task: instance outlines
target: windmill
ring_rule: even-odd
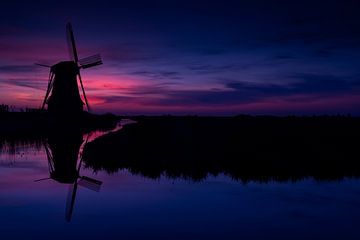
[[[69,53],[70,55],[70,61],[62,61],[54,65],[50,66],[43,64],[37,64],[37,65],[50,68],[47,90],[43,101],[42,108],[44,110],[46,104],[48,112],[73,113],[84,111],[84,104],[81,98],[78,85],[79,80],[83,96],[88,112],[90,109],[80,73],[80,69],[84,69],[103,64],[100,54],[93,55],[82,59],[78,59],[78,55],[73,30],[70,22],[66,26]]]

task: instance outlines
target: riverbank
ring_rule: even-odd
[[[104,170],[108,172],[114,172],[127,168],[130,172],[153,178],[157,178],[164,175],[173,178],[187,178],[199,181],[209,175],[225,174],[245,182],[250,180],[261,181],[293,181],[309,177],[324,180],[330,180],[360,176],[360,166],[358,152],[358,140],[360,136],[360,119],[346,116],[300,117],[256,117],[250,116],[228,117],[154,117],[139,116],[130,118],[138,123],[126,126],[120,131],[106,135],[88,144],[84,150],[84,159],[85,165],[97,171]]]

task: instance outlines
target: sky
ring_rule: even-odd
[[[354,0],[270,1],[195,0],[109,1],[23,1],[14,0],[1,3],[0,12],[0,102],[21,108],[28,107],[40,107],[46,91],[49,69],[33,65],[39,63],[51,65],[64,60],[69,60],[65,28],[67,21],[72,23],[80,59],[100,52],[103,59],[103,65],[80,71],[92,110],[97,113],[110,112],[118,114],[234,115],[241,114],[307,115],[338,114],[360,115],[360,2]]]

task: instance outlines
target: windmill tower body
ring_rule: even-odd
[[[52,94],[50,96],[47,101],[48,111],[51,112],[69,112],[74,113],[83,111],[83,107],[84,103],[81,99],[77,82],[77,76],[79,73],[79,69],[75,62],[71,61],[63,61],[51,67],[51,71],[54,75],[52,90]]]
[[[88,57],[79,60],[76,48],[75,40],[71,24],[69,22],[66,27],[67,33],[69,51],[71,60],[69,61],[62,61],[50,67],[50,72],[47,91],[42,106],[43,110],[47,104],[47,111],[55,113],[78,113],[84,111],[84,101],[88,111],[90,110],[80,73],[80,69],[88,68],[102,64],[101,58],[99,54]],[[78,80],[80,84],[82,92],[83,102],[79,91]],[[41,66],[47,66],[42,64],[37,64]]]

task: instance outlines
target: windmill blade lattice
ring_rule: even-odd
[[[100,54],[96,54],[79,60],[79,64],[81,68],[85,69],[91,67],[103,64]]]

